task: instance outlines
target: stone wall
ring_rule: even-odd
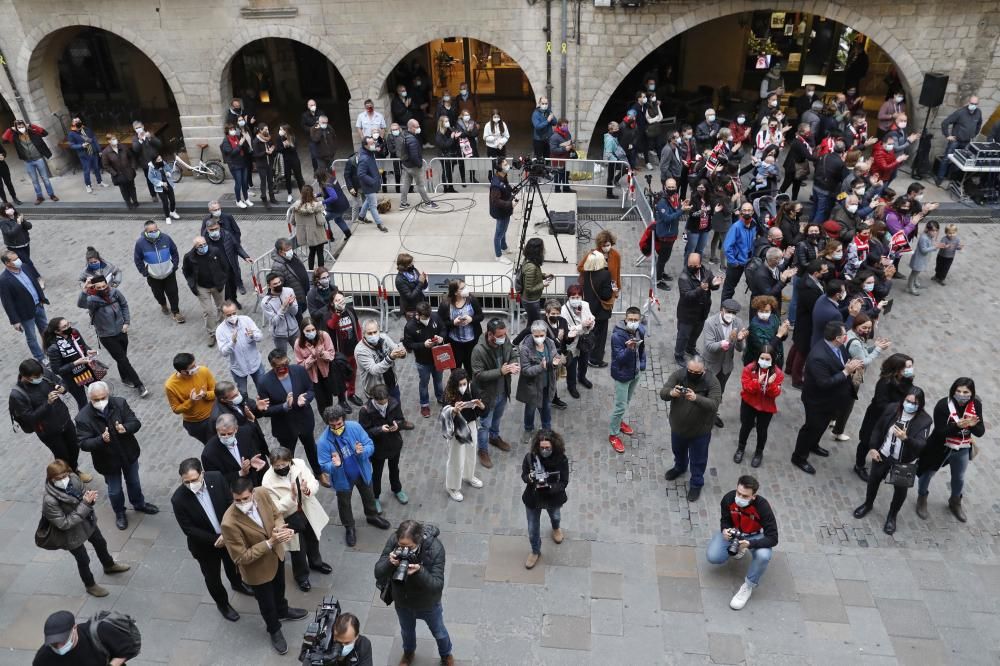
[[[213,0],[165,0],[146,2],[127,0],[90,0],[84,14],[79,3],[62,0],[9,0],[0,6],[0,42],[32,118],[48,126],[63,106],[49,52],[59,40],[52,34],[61,28],[77,25],[101,27],[131,42],[159,67],[176,99],[187,144],[204,140],[215,146],[221,138],[220,120],[226,104],[222,91],[230,59],[245,43],[268,36],[295,39],[324,53],[343,76],[351,92],[350,115],[356,116],[365,97],[386,100],[385,79],[394,66],[412,49],[440,36],[468,36],[494,44],[519,62],[537,94],[545,90],[545,1],[500,3],[486,0],[383,1],[360,3],[337,0]],[[629,71],[659,45],[695,25],[724,15],[764,8],[820,14],[867,33],[894,59],[913,101],[918,97],[924,71],[939,71],[951,75],[943,114],[960,105],[962,96],[978,91],[986,118],[1000,105],[1000,16],[993,1],[978,0],[962,3],[915,3],[892,0],[851,0],[841,3],[818,0],[725,0],[656,2],[638,10],[595,8],[590,0],[582,2],[581,43],[578,49],[574,40],[576,2],[569,1],[567,108],[579,139],[588,140],[606,102]],[[552,2],[553,51],[552,62],[553,107],[559,109],[561,2]],[[243,18],[241,8],[263,11],[295,10],[290,18]],[[8,81],[1,80],[0,93],[16,109]],[[574,95],[576,75],[580,78],[579,100]]]

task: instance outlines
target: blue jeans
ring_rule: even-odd
[[[427,625],[438,646],[439,656],[443,658],[449,656],[452,651],[452,644],[443,619],[443,607],[439,601],[434,607],[424,610],[416,610],[405,608],[400,608],[397,603],[395,607],[400,627],[403,652],[416,652],[416,620],[423,620]]]
[[[822,222],[826,220],[833,201],[829,192],[819,188],[814,184],[813,188],[814,210],[811,218],[811,222]]]
[[[426,407],[430,405],[429,398],[428,384],[433,377],[434,395],[439,401],[443,399],[443,388],[442,381],[443,373],[436,370],[433,364],[428,364],[416,363],[419,377],[418,387],[419,391],[420,407]]]
[[[257,371],[247,376],[241,376],[231,371],[234,382],[237,386],[240,393],[246,397],[248,388],[248,378],[253,380],[258,396],[261,395],[261,385],[266,374],[262,364],[258,367]]]
[[[378,201],[378,197],[377,193],[369,193],[363,195],[364,199],[358,214],[359,219],[364,219],[367,211],[370,211],[377,226],[382,227],[383,223],[377,209]]]
[[[707,465],[711,433],[693,437],[683,437],[671,432],[671,445],[674,457],[673,469],[682,473],[686,471],[690,460],[691,475],[689,484],[691,488],[701,488],[704,484],[704,473]]]
[[[772,556],[772,548],[752,548],[748,550],[752,560],[746,576],[746,581],[756,588],[767,568]],[[709,563],[716,564],[725,564],[730,558],[727,551],[728,541],[720,531],[716,531],[707,547],[706,556]],[[752,543],[764,536],[759,534],[750,536],[747,540]]]
[[[249,199],[248,190],[248,173],[246,167],[237,167],[229,166],[234,179],[234,193],[237,201],[245,201]]]
[[[712,233],[710,229],[699,232],[688,232],[687,240],[684,251],[685,261],[688,255],[695,251],[699,254],[703,254],[705,248]]]
[[[98,185],[102,183],[100,163],[100,157],[97,155],[89,155],[85,154],[79,157],[83,170],[85,186],[91,186],[91,174],[95,174]]]
[[[965,473],[969,464],[970,448],[957,450],[951,450],[945,459],[945,464],[949,465],[951,470],[951,498],[960,498],[963,494]],[[927,496],[929,492],[929,483],[938,470],[931,470],[926,472],[918,478],[918,496]]]
[[[528,536],[532,554],[541,554],[540,524],[541,508],[534,508],[526,507],[526,513],[528,528]],[[553,530],[558,529],[560,525],[560,507],[546,508],[549,516],[551,525]]]
[[[341,215],[335,215],[327,211],[325,214],[325,218],[328,222],[333,221],[337,226],[346,236],[351,233],[350,226],[346,223]]]
[[[541,415],[541,426],[543,430],[551,430],[551,403],[547,391],[543,397],[541,405],[537,409]],[[534,431],[535,415],[536,408],[525,403],[524,410],[524,428],[526,432]]]
[[[506,234],[510,221],[510,217],[504,218],[497,218],[495,232],[493,240],[495,255],[498,259],[501,255],[503,250],[507,249]]]
[[[122,485],[123,477],[129,501],[134,509],[139,509],[145,506],[144,497],[141,488],[139,476],[139,464],[137,460],[131,464],[112,474],[104,476],[107,487],[109,501],[116,515],[125,514],[125,496]]]
[[[49,174],[46,163],[44,159],[39,159],[24,162],[25,168],[32,181],[32,184],[37,198],[43,197],[39,181],[40,177],[44,183],[46,191],[50,197],[55,195],[49,178]]]
[[[46,358],[45,354],[40,345],[39,341],[39,337],[45,329],[48,323],[47,316],[43,305],[39,303],[36,306],[33,320],[21,322],[21,324],[30,352],[35,359],[41,362]]]
[[[489,439],[499,437],[500,433],[501,421],[507,405],[507,396],[502,392],[498,394],[495,402],[487,415],[480,417],[480,424],[477,434],[477,446],[479,451],[484,451],[488,450]]]
[[[952,153],[958,149],[965,148],[969,142],[949,141],[946,147],[939,164],[936,176],[939,180],[944,179],[947,175],[948,171],[952,164],[948,157]]]

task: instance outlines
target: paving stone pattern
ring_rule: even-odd
[[[746,560],[718,567],[706,563],[703,547],[719,523],[718,499],[750,467],[730,462],[738,426],[738,379],[731,380],[720,411],[726,428],[715,430],[702,500],[686,503],[686,476],[667,484],[662,475],[671,466],[666,407],[656,394],[672,367],[675,291],[661,292],[662,308],[650,334],[650,360],[627,419],[637,432],[618,456],[605,441],[613,387],[607,371],[590,370],[595,387],[554,415],[554,427],[565,435],[573,470],[563,514],[564,544],[553,544],[543,516],[543,555],[534,571],[522,568],[528,549],[518,466],[523,451],[520,404],[509,407],[502,431],[515,450],[494,455],[495,468],[477,471],[486,487],[467,491],[464,503],[450,502],[443,488],[444,447],[433,420],[418,418],[414,372],[407,361],[401,374],[405,410],[418,429],[406,435],[401,477],[412,501],[404,508],[385,492],[385,515],[394,524],[411,517],[439,524],[448,556],[445,615],[460,663],[495,664],[825,664],[830,663],[995,664],[999,662],[1000,490],[990,428],[996,387],[996,295],[981,286],[981,266],[1000,250],[993,225],[963,225],[965,245],[946,288],[931,284],[919,299],[902,293],[880,332],[916,359],[916,379],[934,403],[957,375],[973,375],[985,404],[987,429],[982,455],[970,468],[965,492],[969,523],[960,526],[946,510],[947,471],[933,481],[928,522],[917,520],[909,497],[893,538],[880,531],[890,493],[882,492],[870,517],[857,522],[849,513],[863,498],[864,487],[850,471],[854,444],[827,442],[833,456],[815,461],[819,474],[809,478],[787,463],[802,413],[797,391],[782,396],[758,479],[778,518],[782,538],[768,572],[746,609],[734,613],[727,604],[745,575]],[[179,459],[201,452],[166,405],[161,389],[175,352],[189,349],[221,379],[229,376],[216,350],[206,348],[196,299],[182,286],[181,303],[189,322],[178,326],[163,316],[130,261],[139,218],[111,220],[34,221],[32,252],[47,281],[51,315],[68,316],[94,341],[87,319],[75,306],[76,281],[88,243],[125,269],[124,292],[132,305],[131,358],[153,394],[141,401],[110,372],[110,378],[141,418],[142,474],[145,495],[164,509],[157,517],[130,514],[129,530],[115,530],[102,479],[97,479],[99,523],[116,557],[133,565],[126,575],[97,577],[112,592],[105,600],[86,597],[68,553],[40,551],[32,543],[47,452],[35,438],[14,431],[3,439],[5,472],[0,481],[0,664],[26,664],[39,643],[44,616],[65,607],[84,617],[106,607],[134,614],[143,632],[144,650],[136,664],[288,664],[270,650],[254,600],[235,594],[232,602],[244,617],[235,625],[217,614],[168,506]],[[312,608],[326,594],[335,594],[373,640],[377,664],[397,663],[401,648],[394,612],[376,599],[371,570],[387,534],[360,522],[357,547],[345,548],[332,492],[319,494],[333,521],[323,534],[322,551],[335,570],[331,576],[313,575],[313,591],[301,594],[288,578],[291,603]],[[243,221],[245,243],[253,256],[261,254],[286,227],[280,219],[256,216]],[[23,339],[7,328],[0,356],[10,382],[26,352]],[[639,223],[599,222],[617,232],[626,267],[635,259]],[[197,231],[198,220],[185,219],[164,228],[184,251]],[[421,624],[417,664],[435,663],[434,642]],[[873,388],[866,385],[847,431],[855,434]],[[294,646],[305,626],[288,622],[285,635]],[[675,255],[668,267],[675,275],[683,258]],[[401,325],[394,319],[389,333],[398,338]],[[550,264],[547,269],[560,274],[569,267]]]

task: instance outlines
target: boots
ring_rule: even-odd
[[[965,523],[967,521],[967,517],[962,506],[962,496],[957,497],[953,497],[949,499],[949,508],[958,521]]]
[[[918,495],[916,505],[916,512],[919,518],[925,520],[928,518],[927,503],[927,495],[922,496]]]

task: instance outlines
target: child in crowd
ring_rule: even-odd
[[[944,287],[945,280],[953,262],[956,252],[963,249],[962,243],[958,235],[958,224],[950,223],[945,228],[945,237],[940,245],[940,249],[936,258],[935,274],[931,279]]]
[[[937,241],[939,226],[938,222],[931,220],[924,225],[924,231],[916,242],[910,263],[911,272],[907,284],[907,292],[914,295],[919,295],[919,289],[923,286],[918,282],[919,274],[928,270],[931,256],[937,249],[942,249],[945,245]]]

